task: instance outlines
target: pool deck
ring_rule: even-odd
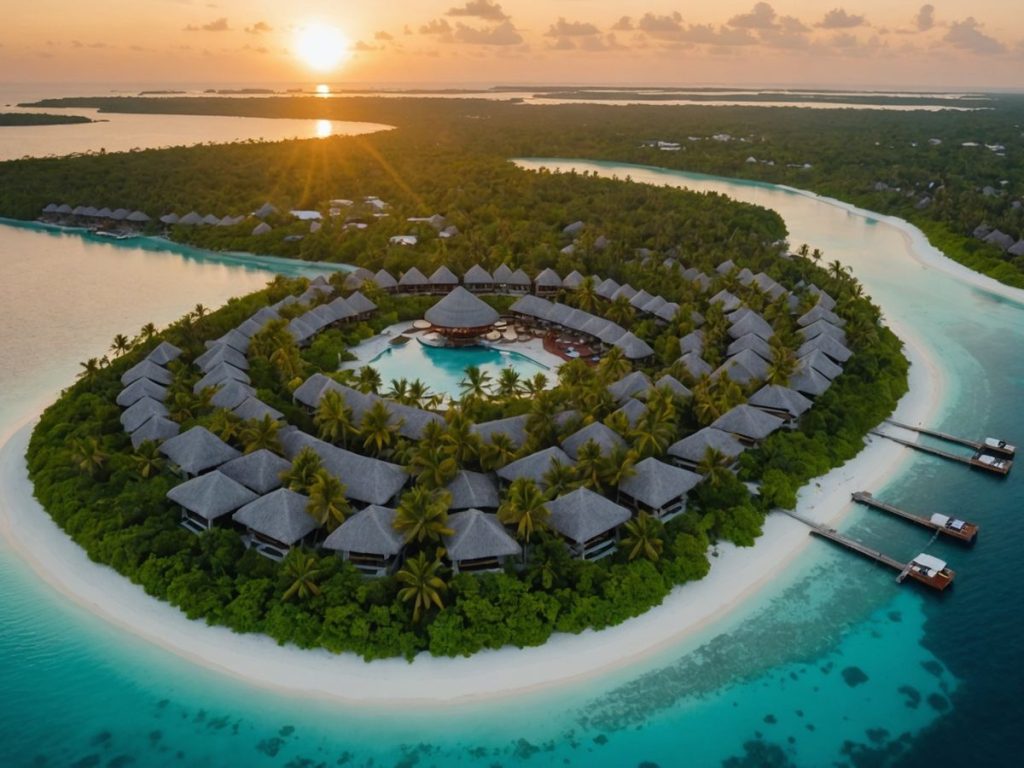
[[[348,350],[357,358],[343,363],[339,370],[356,369],[368,364],[384,351],[392,347],[390,341],[400,334],[407,335],[412,340],[408,343],[414,343],[421,331],[414,329],[410,320],[389,326],[379,334]],[[498,350],[518,353],[547,368],[553,373],[563,364],[564,360],[558,356],[545,350],[543,340],[539,338],[532,338],[527,341],[495,342],[480,341],[480,346]]]

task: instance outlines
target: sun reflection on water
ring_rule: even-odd
[[[332,135],[333,131],[333,126],[332,121],[323,119],[321,119],[316,121],[315,131],[317,138],[325,138]]]

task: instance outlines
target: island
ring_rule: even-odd
[[[0,127],[40,126],[77,124],[97,122],[85,116],[42,113],[24,113],[0,112]]]

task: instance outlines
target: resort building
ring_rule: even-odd
[[[532,480],[541,488],[545,487],[544,475],[556,464],[566,467],[573,467],[575,462],[559,447],[549,447],[512,462],[497,470],[496,474],[503,483],[510,484],[518,478],[526,478]]]
[[[697,432],[671,445],[667,452],[676,464],[685,469],[696,470],[708,454],[709,449],[721,454],[729,462],[728,467],[735,469],[740,454],[745,450],[746,446],[730,433],[711,427],[705,427]]]
[[[218,471],[214,471],[191,479],[174,487],[166,494],[167,498],[179,506],[182,513],[181,527],[198,534],[210,529],[219,520],[258,498],[257,494]]]
[[[447,559],[451,562],[453,573],[491,571],[500,570],[508,559],[521,557],[522,549],[518,542],[509,534],[494,514],[487,514],[478,509],[469,509],[449,515],[447,525],[454,533],[444,536]]]
[[[498,509],[500,501],[497,485],[491,475],[467,470],[460,470],[455,477],[444,489],[452,496],[449,508],[455,511],[467,509]]]
[[[196,476],[215,468],[241,455],[240,452],[203,427],[195,426],[187,431],[164,441],[159,449],[182,474],[189,477]]]
[[[627,445],[624,439],[612,429],[600,422],[593,422],[574,433],[561,442],[562,448],[568,456],[575,460],[579,458],[580,450],[588,443],[592,443],[598,446],[602,455],[609,456],[617,449],[623,449]]]
[[[538,274],[534,282],[536,296],[543,296],[556,295],[562,288],[562,280],[558,274],[552,268],[547,268]]]
[[[804,413],[812,407],[812,402],[795,390],[790,388],[776,385],[767,385],[755,393],[748,401],[749,405],[756,407],[792,425]]]
[[[631,518],[630,510],[586,488],[580,488],[546,503],[549,514],[548,525],[564,539],[575,557],[592,560],[612,554],[617,542],[617,533],[620,526]]]
[[[735,407],[715,420],[710,427],[734,435],[742,442],[751,445],[765,438],[782,427],[784,423],[783,419],[774,416],[748,404],[743,404]]]
[[[282,560],[292,548],[307,542],[319,526],[306,510],[309,498],[290,490],[281,488],[255,500],[240,508],[232,515],[232,519],[247,530],[242,543],[269,559]]]
[[[459,278],[447,266],[440,266],[429,278],[431,293],[446,294],[459,285]]]
[[[282,486],[282,475],[291,469],[291,463],[267,449],[260,449],[227,462],[219,467],[217,471],[259,495],[264,495]]]
[[[702,476],[693,472],[667,464],[652,457],[638,462],[634,468],[635,473],[621,482],[618,487],[620,498],[624,500],[637,511],[644,511],[664,521],[672,518],[686,510],[686,494],[703,480]]]
[[[463,284],[468,291],[475,293],[481,293],[490,292],[495,289],[495,282],[493,277],[489,272],[479,265],[474,265],[465,274],[463,278]]]
[[[494,323],[500,318],[498,312],[463,287],[458,286],[425,313],[424,317],[438,333],[442,334],[450,343],[457,344],[474,343],[493,328]]]
[[[323,549],[339,552],[342,558],[349,561],[362,573],[372,576],[382,576],[392,573],[398,566],[405,543],[403,537],[394,528],[396,509],[389,507],[371,505],[347,519],[324,540]]]

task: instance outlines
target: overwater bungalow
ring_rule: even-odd
[[[120,380],[122,385],[126,386],[140,379],[147,379],[158,384],[169,386],[173,380],[173,376],[170,371],[150,360],[144,360],[130,368],[122,375]]]
[[[230,410],[234,409],[248,398],[256,395],[256,390],[250,385],[236,380],[227,380],[216,385],[216,391],[211,399],[211,404],[215,407]]]
[[[640,371],[633,371],[612,384],[608,385],[607,390],[618,403],[631,398],[645,398],[653,386],[651,379],[644,373]]]
[[[442,265],[435,270],[429,278],[430,287],[431,293],[446,294],[459,285],[459,280],[456,274],[446,266]]]
[[[382,268],[375,273],[373,277],[373,282],[383,291],[389,293],[395,293],[398,289],[398,281],[387,271]]]
[[[807,398],[794,389],[777,385],[766,385],[756,392],[749,400],[749,404],[787,422],[794,422],[804,413],[811,408],[812,402]]]
[[[732,434],[741,441],[751,445],[767,437],[784,426],[784,420],[748,404],[743,404],[734,407],[714,421],[710,426],[715,429]]]
[[[609,456],[617,449],[625,448],[627,444],[619,434],[601,422],[592,422],[561,441],[562,448],[568,456],[574,460],[579,458],[580,450],[588,443],[592,443],[598,446],[602,455]]]
[[[182,350],[169,342],[163,341],[146,355],[145,359],[149,360],[159,365],[164,366],[177,359],[181,356]]]
[[[120,421],[126,432],[131,433],[135,431],[153,416],[169,417],[168,409],[163,402],[147,396],[140,399],[121,413]]]
[[[455,477],[444,489],[451,495],[451,501],[449,506],[450,510],[479,509],[497,509],[500,504],[500,500],[496,482],[491,475],[467,470],[460,470]]]
[[[405,540],[394,528],[396,513],[395,508],[371,505],[346,519],[323,543],[323,549],[338,552],[342,558],[350,562],[362,573],[372,576],[382,576],[393,572],[399,563]]]
[[[447,557],[455,574],[462,572],[484,572],[501,570],[508,559],[521,557],[522,549],[518,542],[507,532],[494,514],[487,514],[478,509],[469,509],[449,515],[447,525],[454,533],[443,537]]]
[[[544,476],[556,462],[566,467],[573,467],[575,462],[559,447],[549,447],[512,462],[497,470],[496,474],[503,483],[510,484],[518,478],[525,478],[533,480],[539,487],[544,488]]]
[[[704,479],[701,475],[663,462],[651,457],[638,462],[634,468],[634,474],[621,482],[618,488],[620,496],[636,511],[645,511],[661,520],[666,521],[684,512],[686,508],[686,494]]]
[[[257,494],[217,470],[186,481],[170,489],[165,496],[181,508],[181,526],[194,533],[199,534],[210,529],[219,520],[258,498]]]
[[[264,495],[282,487],[282,474],[291,469],[291,463],[267,449],[260,449],[251,453],[243,455],[221,465],[217,471],[228,477],[259,495]]]
[[[547,268],[538,274],[534,282],[534,290],[537,296],[547,296],[556,295],[562,288],[562,279],[552,268]]]
[[[405,293],[426,293],[430,291],[430,287],[429,280],[419,269],[414,266],[402,274],[398,282],[398,291]]]
[[[132,432],[130,438],[133,447],[136,451],[146,441],[158,443],[180,434],[180,425],[169,418],[155,415],[143,423],[139,428]]]
[[[511,445],[516,450],[521,449],[528,439],[527,425],[529,417],[527,414],[473,424],[470,430],[483,441],[490,441],[495,434],[503,434],[508,437]]]
[[[215,468],[241,455],[240,452],[203,427],[195,426],[187,431],[164,441],[159,449],[180,472],[187,476],[196,476]]]
[[[732,460],[730,467],[735,468],[740,454],[745,450],[746,446],[731,434],[712,427],[705,427],[697,432],[675,443],[666,451],[676,465],[686,469],[697,470],[710,448],[721,454],[727,459]]]
[[[292,547],[299,545],[312,538],[312,534],[318,529],[317,523],[307,512],[308,497],[287,489],[281,488],[259,498],[238,509],[231,518],[246,529],[243,541],[247,547],[270,559],[281,560],[286,556]]]
[[[761,336],[754,333],[749,333],[739,337],[728,346],[726,353],[728,357],[734,356],[745,350],[750,350],[767,362],[772,362],[774,355],[772,349],[768,342]]]
[[[586,488],[580,488],[546,503],[549,514],[548,525],[566,541],[573,555],[581,559],[596,560],[613,553],[617,540],[617,533],[620,526],[631,518],[630,510]]]
[[[144,397],[163,402],[167,399],[168,393],[167,388],[148,379],[143,378],[136,380],[120,391],[115,401],[118,406],[125,408],[132,406]]]
[[[478,264],[470,268],[465,274],[463,278],[463,284],[469,292],[478,293],[494,292],[495,287],[495,278],[485,269]]]
[[[461,344],[472,343],[491,330],[494,324],[499,318],[498,312],[463,287],[458,286],[442,299],[424,313],[424,318],[451,343]]]
[[[704,360],[698,353],[690,351],[684,354],[677,360],[677,364],[682,366],[683,368],[695,381],[703,376],[710,376],[713,372],[711,365]]]

